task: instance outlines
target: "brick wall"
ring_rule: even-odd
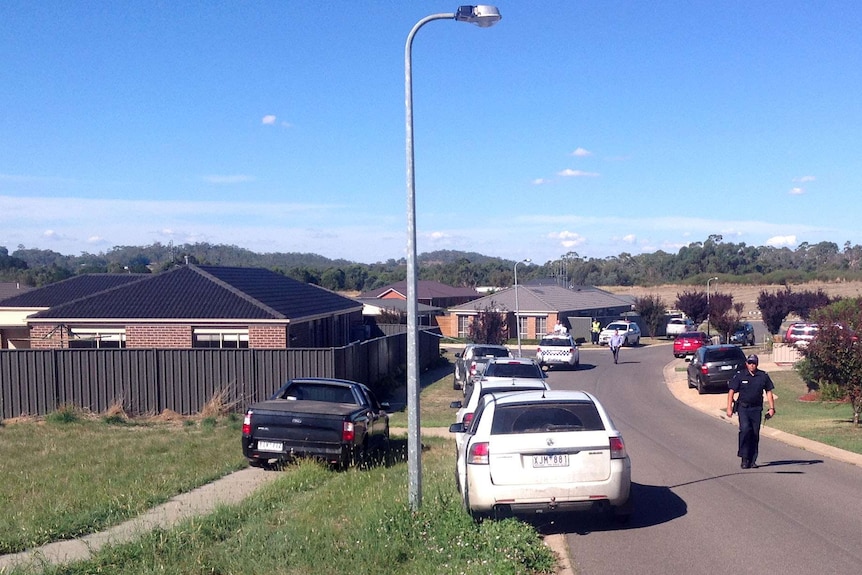
[[[30,331],[30,347],[33,349],[49,349],[66,347],[64,342],[68,341],[68,335],[65,329],[58,326],[38,324],[32,327]]]
[[[249,347],[253,349],[270,349],[274,348],[283,349],[287,347],[288,334],[287,326],[257,326],[253,325],[249,327]]]
[[[173,348],[186,349],[192,347],[192,327],[188,325],[141,324],[139,325],[126,325],[126,348]]]
[[[437,316],[436,321],[440,329],[443,336],[458,338],[458,329],[457,316],[453,314],[447,314],[445,315]]]

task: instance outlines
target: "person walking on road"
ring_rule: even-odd
[[[759,437],[763,407],[764,393],[769,406],[766,418],[770,418],[775,415],[774,385],[768,373],[759,369],[759,359],[757,355],[752,354],[747,357],[746,364],[746,369],[740,371],[729,381],[726,412],[728,417],[732,417],[734,409],[734,395],[738,393],[736,404],[739,422],[738,447],[738,455],[741,459],[741,469],[757,468],[756,462],[758,455]]]
[[[598,320],[599,319],[594,319],[591,325],[591,336],[593,345],[598,345],[599,341],[599,335],[601,331],[601,325]]]
[[[619,357],[619,351],[623,344],[625,339],[619,332],[619,330],[615,330],[609,341],[609,346],[613,355],[614,363],[617,364]]]

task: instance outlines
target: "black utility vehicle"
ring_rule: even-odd
[[[389,405],[378,401],[373,392],[363,384],[346,380],[319,378],[292,379],[283,386],[268,400],[252,404],[246,412],[242,427],[242,451],[251,466],[260,467],[267,466],[272,460],[287,461],[299,457],[315,458],[341,468],[365,462],[370,454],[376,451],[386,453],[389,446]]]

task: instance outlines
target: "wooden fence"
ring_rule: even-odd
[[[236,411],[242,411],[248,404],[268,397],[288,379],[296,377],[333,377],[363,382],[379,393],[386,392],[385,386],[401,379],[406,369],[406,334],[402,332],[337,348],[305,349],[138,349],[96,350],[92,349],[0,350],[0,418],[47,414],[65,405],[72,405],[97,413],[104,412],[113,405],[121,403],[126,413],[133,416],[155,414],[171,410],[183,415],[198,413],[205,404],[218,394]],[[420,368],[427,367],[439,357],[439,336],[421,330],[419,341]]]

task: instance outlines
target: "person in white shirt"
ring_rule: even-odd
[[[613,355],[615,365],[618,363],[619,353],[620,348],[622,347],[625,341],[624,336],[619,333],[619,330],[615,330],[609,341],[609,346]]]

